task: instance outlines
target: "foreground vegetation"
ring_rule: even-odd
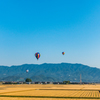
[[[89,99],[87,100],[96,99],[100,99],[100,95],[99,91],[100,89],[100,85],[43,85],[39,84],[35,85],[32,84],[28,85],[22,84],[24,85],[19,84],[21,85],[0,85],[0,100],[4,100],[2,99],[4,98],[8,100],[13,100],[11,99],[8,98],[15,98],[14,100],[17,100],[19,98],[21,100],[60,100],[64,99],[67,100],[71,100],[86,99],[84,100]],[[28,99],[29,98],[31,99]]]

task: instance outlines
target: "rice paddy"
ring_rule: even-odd
[[[99,90],[100,90],[100,86],[99,84],[93,85],[66,85],[51,85],[33,84],[27,85],[29,84],[22,84],[18,85],[0,85],[0,100],[92,100],[90,99],[95,100],[100,99],[100,95]]]

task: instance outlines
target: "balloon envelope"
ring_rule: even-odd
[[[30,70],[26,70],[26,73],[30,72],[28,71]]]
[[[66,52],[62,52],[63,56],[65,53]]]
[[[40,57],[40,53],[38,52],[36,53],[35,54],[36,59],[37,57],[37,61]]]

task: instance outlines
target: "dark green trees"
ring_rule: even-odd
[[[70,81],[63,81],[63,84],[70,84]]]
[[[24,81],[27,82],[32,82],[32,80],[28,78]]]

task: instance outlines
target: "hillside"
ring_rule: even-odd
[[[38,64],[26,64],[18,66],[10,66],[12,67],[4,66],[0,66],[0,81],[24,81],[26,77],[27,78],[31,78],[34,81],[60,81],[69,80],[75,82],[79,82],[80,80],[80,73],[82,77],[82,81],[85,82],[100,82],[100,69],[87,66],[88,65],[76,64],[65,63],[57,64],[49,64],[43,63],[45,64],[36,65]],[[29,73],[26,73],[26,69],[29,69]]]

